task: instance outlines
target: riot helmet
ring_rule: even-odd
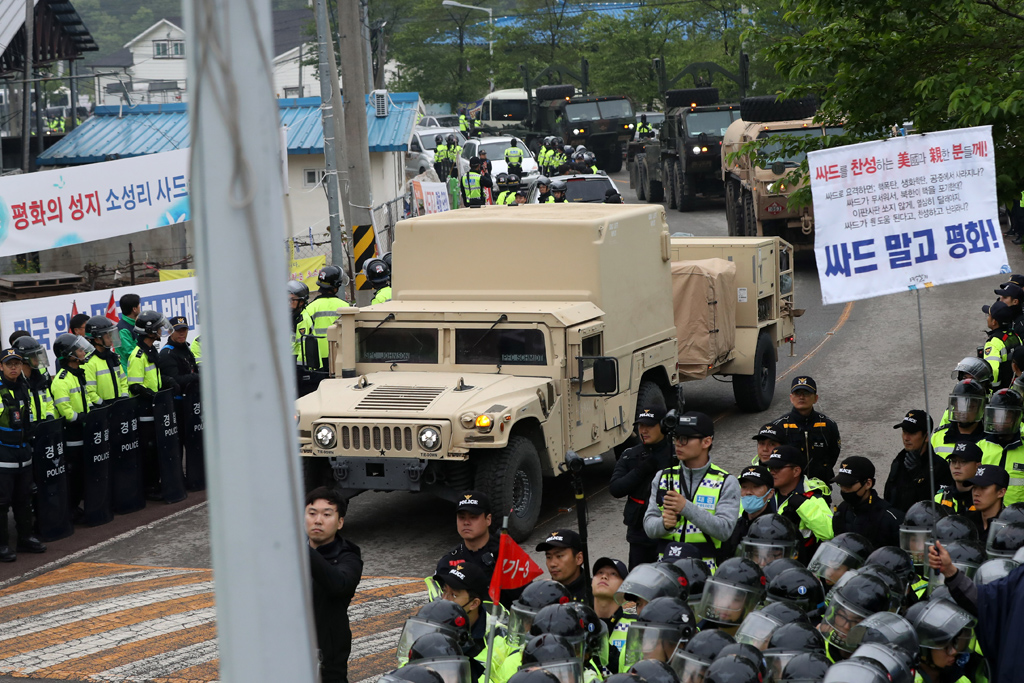
[[[406,620],[397,648],[399,663],[404,664],[413,645],[419,638],[427,634],[438,633],[451,637],[460,648],[471,643],[469,620],[463,608],[456,603],[445,600],[436,600],[420,607],[416,614]]]
[[[378,683],[444,683],[443,677],[427,667],[414,665],[410,666],[407,665],[384,674],[378,679]]]
[[[789,519],[777,514],[762,514],[751,523],[748,531],[741,541],[738,555],[751,560],[763,568],[776,560],[785,558],[796,559],[799,545],[803,539],[797,528]]]
[[[737,643],[744,643],[752,645],[762,651],[766,649],[775,631],[788,624],[802,623],[806,624],[810,623],[806,615],[795,606],[787,602],[774,602],[750,613],[741,624],[734,637]]]
[[[364,267],[364,273],[366,278],[374,289],[380,289],[389,285],[390,279],[390,270],[385,262],[380,258],[374,258],[365,262]]]
[[[988,394],[984,386],[976,380],[970,379],[965,379],[956,384],[949,396],[948,407],[952,421],[962,424],[971,424],[979,422],[983,415],[983,410]],[[987,363],[981,362],[987,368]]]
[[[877,577],[864,574],[850,573],[850,575],[828,595],[823,620],[830,628],[827,638],[831,644],[847,652],[852,651],[847,642],[847,637],[852,627],[867,617],[877,612],[886,611],[892,609],[891,598],[887,586]]]
[[[507,190],[509,175],[506,173],[500,173],[496,176],[495,180],[500,190]]]
[[[880,579],[887,587],[889,591],[891,604],[890,611],[897,611],[902,606],[907,593],[907,586],[899,576],[895,572],[888,568],[878,564],[871,564],[854,571],[861,574],[873,576]]]
[[[625,647],[625,663],[630,665],[644,659],[656,659],[668,663],[678,644],[685,646],[696,631],[696,620],[690,607],[682,599],[674,597],[660,597],[649,602],[635,622],[628,626]]]
[[[575,647],[564,637],[552,634],[542,634],[531,638],[523,648],[521,669],[535,667],[539,667],[551,673],[562,683],[580,683],[582,679],[582,662]]]
[[[701,601],[698,608],[698,617],[719,625],[728,627],[738,625],[754,608],[763,599],[765,592],[765,578],[757,564],[746,558],[736,557],[727,560],[720,565],[716,573],[706,582]]]
[[[589,166],[596,165],[596,157],[594,153],[587,151],[584,156],[585,158],[585,163]]]
[[[508,638],[514,646],[520,646],[528,639],[527,635],[539,610],[550,605],[565,604],[571,602],[571,597],[567,589],[561,584],[552,580],[535,580],[526,586],[518,598],[513,601],[510,610],[508,629]]]
[[[855,650],[862,645],[870,643],[885,645],[901,649],[912,658],[917,658],[919,643],[915,627],[904,617],[891,612],[879,612],[867,617],[862,621],[851,628],[847,638],[847,643],[850,648]]]
[[[648,683],[680,683],[678,678],[674,671],[665,663],[659,660],[653,659],[645,659],[635,663],[628,671],[639,676]]]
[[[938,600],[930,600],[912,605],[907,612],[907,619],[913,626],[917,634],[920,649],[941,650],[951,646],[959,653],[967,652],[977,621],[970,613],[955,604]]]
[[[576,602],[571,602],[567,603],[576,613],[578,617],[583,623],[585,634],[585,647],[584,660],[591,656],[598,656],[603,662],[609,658],[608,647],[608,627],[592,608],[584,604]]]
[[[388,268],[389,272],[392,270],[392,251],[387,251],[380,257],[385,263]]]
[[[1015,435],[1019,439],[1022,415],[1022,399],[1020,395],[1008,389],[1001,389],[992,394],[984,411],[984,430],[986,434],[997,436]]]
[[[711,664],[703,679],[703,683],[762,683],[764,675],[761,669],[747,658],[738,654],[726,654],[716,658]]]
[[[856,649],[853,654],[854,658],[870,660],[881,666],[887,673],[892,683],[914,683],[915,677],[914,662],[917,660],[907,653],[899,649],[890,649],[877,643],[867,643]]]
[[[112,336],[115,330],[115,325],[110,319],[103,316],[98,315],[92,317],[86,322],[85,329],[85,337],[95,344],[109,349],[113,348],[114,344]]]
[[[764,653],[764,657],[768,668],[775,680],[779,679],[789,662],[799,654],[812,652],[825,654],[825,641],[823,635],[815,628],[804,621],[784,625],[775,630]]]
[[[934,543],[933,530],[935,523],[940,519],[951,514],[946,506],[940,506],[931,501],[919,501],[909,508],[900,527],[900,547],[911,555],[914,565],[923,568],[926,563],[928,548]]]
[[[806,569],[805,565],[796,559],[786,558],[782,558],[774,561],[761,569],[768,584],[782,573],[792,568]]]
[[[991,559],[1012,559],[1019,548],[1024,547],[1024,523],[1016,522],[1002,525],[993,534],[991,528],[987,539],[986,548],[987,556]]]
[[[453,134],[449,134],[446,139],[447,144],[450,145],[456,145],[457,143],[457,137]]]
[[[997,529],[1011,522],[1020,522],[1024,523],[1024,503],[1014,503],[1006,505],[995,519],[990,520],[988,533],[990,538],[994,534]]]
[[[165,331],[169,333],[172,329],[169,323],[164,315],[157,311],[149,310],[142,311],[136,320],[133,332],[137,335],[145,337],[155,337],[159,339]]]
[[[880,565],[895,572],[905,586],[910,586],[914,573],[914,563],[911,555],[900,547],[892,546],[884,546],[877,549],[868,556],[866,565]]]
[[[701,558],[683,558],[670,563],[682,574],[686,581],[685,590],[689,592],[686,600],[695,611],[701,599],[706,581],[711,576],[711,572],[706,563]]]
[[[537,188],[540,193],[548,193],[550,186],[551,182],[549,178],[542,175],[537,178],[536,183]]]
[[[987,561],[980,565],[973,578],[974,583],[978,586],[985,585],[1006,577],[1014,569],[1019,566],[1018,562],[1011,559],[1003,558],[995,558]]]
[[[838,662],[829,667],[822,683],[891,683],[888,672],[879,664],[872,659],[864,658],[857,658]]]
[[[299,305],[298,310],[303,309],[308,302],[310,294],[308,286],[302,282],[294,280],[290,280],[287,284],[287,290],[289,297],[299,300]]]
[[[561,193],[562,196],[564,196],[567,190],[567,185],[566,181],[560,179],[552,182],[550,188],[552,195],[556,193]]]
[[[562,683],[560,679],[554,674],[542,668],[531,668],[527,669],[521,669],[510,677],[507,683]],[[622,681],[622,683],[638,683],[631,681]]]
[[[825,597],[825,591],[819,579],[809,570],[801,567],[787,570],[777,576],[768,584],[766,594],[766,602],[773,603],[780,601],[784,601],[796,606],[810,617],[820,616],[824,607]]]
[[[414,641],[408,652],[408,666],[420,666],[431,670],[441,676],[445,683],[468,683],[472,682],[470,659],[464,654],[462,649],[451,636],[436,632],[422,635]]]
[[[857,533],[847,532],[838,535],[820,545],[808,564],[808,569],[821,579],[824,584],[833,585],[847,570],[860,568],[874,549],[873,544],[865,537]]]
[[[723,648],[736,642],[732,636],[718,629],[706,629],[693,636],[684,648],[677,648],[669,662],[671,668],[684,683],[691,681],[704,681],[704,675],[714,659]]]
[[[22,336],[13,342],[12,347],[19,352],[26,363],[30,364],[32,368],[45,367],[48,363],[48,357],[45,349],[34,336]]]
[[[631,570],[615,594],[614,599],[621,605],[627,602],[637,602],[638,613],[642,614],[643,606],[659,597],[677,597],[685,600],[688,595],[689,580],[685,576],[681,576],[682,572],[667,563],[640,564]]]
[[[565,147],[564,146],[564,142],[562,137],[557,137],[556,135],[554,142],[555,145],[559,148]]]
[[[587,148],[582,143],[575,148],[575,152],[578,153],[583,153],[587,151]]]
[[[349,283],[349,277],[340,266],[332,265],[328,265],[323,268],[320,273],[317,280],[317,284],[321,291],[330,294],[334,294]]]
[[[958,514],[952,514],[939,520],[935,524],[935,539],[939,541],[944,545],[957,541],[977,541],[979,537],[977,526],[968,518]]]
[[[584,653],[586,633],[583,621],[569,604],[555,604],[542,608],[537,612],[530,630],[530,635],[535,636],[547,633],[561,636],[567,640],[576,650],[578,657],[582,658]]]
[[[83,363],[91,357],[95,351],[94,347],[82,337],[69,333],[59,335],[54,342],[53,349],[55,357],[59,360],[64,361],[73,359]]]
[[[962,359],[951,373],[951,378],[961,383],[966,380],[972,380],[977,382],[987,388],[990,386],[993,379],[992,369],[989,363],[976,356],[970,356]]]
[[[443,142],[443,138],[440,134],[436,134],[435,137],[434,142],[435,140],[435,145],[441,145]]]
[[[781,673],[775,680],[782,681],[788,681],[792,683],[821,683],[830,667],[831,663],[825,655],[817,652],[809,652],[799,654],[790,659]]]
[[[520,178],[517,174],[513,173],[509,173],[507,176],[507,185],[510,191],[514,191],[519,189],[520,185]]]

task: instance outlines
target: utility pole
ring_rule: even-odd
[[[204,325],[204,380],[202,386],[209,516],[218,628],[220,679],[226,683],[315,682],[316,676],[315,632],[311,616],[309,547],[304,533],[297,436],[293,419],[296,394],[295,366],[290,341],[291,323],[283,287],[288,271],[279,227],[285,223],[279,114],[273,86],[271,0],[184,0],[191,140],[190,199],[197,246],[197,272]],[[238,332],[251,325],[254,311],[260,312],[263,354],[238,354]],[[238,272],[251,274],[244,294],[227,283]],[[259,562],[250,560],[258,547]]]
[[[354,274],[362,269],[364,262],[374,255],[374,233],[372,219],[372,196],[365,97],[367,83],[364,62],[365,49],[360,19],[360,0],[338,0],[338,25],[340,41],[340,61],[342,69],[345,133],[345,145],[348,165],[347,178],[350,227],[353,236],[354,258]],[[369,291],[359,291],[356,296],[357,304],[366,305],[370,300]],[[362,275],[356,275],[356,289],[368,285]]]
[[[65,132],[71,132],[76,127],[77,117],[77,101],[78,97],[77,74],[77,60],[71,59],[67,61],[70,74],[70,90],[69,94],[70,114],[65,121]]]
[[[28,173],[30,169],[31,150],[30,149],[32,124],[31,119],[31,98],[32,74],[34,51],[34,0],[25,0],[26,6],[25,22],[24,26],[26,34],[24,77],[22,96],[22,171]]]
[[[359,0],[360,22],[363,46],[363,54],[365,70],[365,82],[366,93],[368,94],[372,91],[374,82],[371,46],[369,22],[368,0]]]

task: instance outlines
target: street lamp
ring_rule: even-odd
[[[493,8],[488,8],[475,6],[461,3],[454,0],[442,0],[442,6],[457,7],[466,9],[484,11],[488,13],[489,31],[489,45],[490,67],[490,91],[494,92],[493,61]]]

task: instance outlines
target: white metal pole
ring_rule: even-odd
[[[301,518],[299,465],[293,411],[295,396],[294,359],[290,357],[289,322],[284,285],[288,276],[283,246],[285,217],[280,162],[279,113],[273,90],[271,0],[185,0],[191,146],[191,197],[205,335],[202,392],[205,422],[204,435],[220,661],[220,680],[235,683],[295,681],[309,683],[316,679],[314,630],[310,613],[308,547]],[[258,341],[239,354],[239,343],[255,323],[261,330]]]

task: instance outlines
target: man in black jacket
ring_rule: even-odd
[[[352,637],[348,615],[348,609],[360,580],[363,564],[358,546],[340,536],[348,503],[332,489],[321,487],[310,492],[306,498],[305,519],[312,578],[312,599],[323,683],[348,683],[347,667]]]
[[[889,504],[905,513],[916,502],[933,499],[935,492],[931,486],[929,468],[929,458],[934,468],[936,488],[945,485],[949,486],[953,484],[948,463],[933,451],[929,438],[932,432],[932,420],[923,410],[910,410],[899,424],[894,425],[894,429],[902,429],[902,442],[904,447],[892,462],[890,472],[883,491],[883,497]]]
[[[792,380],[790,398],[793,409],[785,415],[775,420],[772,424],[783,438],[785,444],[797,448],[804,456],[808,464],[804,473],[807,477],[819,479],[827,484],[832,482],[833,470],[841,451],[841,439],[838,427],[834,421],[815,409],[818,397],[815,379],[808,376],[798,376]]]
[[[189,326],[187,319],[183,316],[176,316],[169,319],[172,330],[168,337],[168,341],[160,351],[157,366],[166,385],[169,379],[177,383],[181,395],[187,392],[194,386],[198,390],[199,374],[198,365],[187,341]]]
[[[656,562],[658,558],[657,543],[648,537],[643,528],[643,519],[646,511],[653,478],[658,471],[672,467],[676,462],[675,454],[671,439],[666,439],[659,425],[667,412],[663,402],[649,406],[640,406],[635,425],[641,443],[623,452],[614,469],[609,486],[610,494],[617,498],[627,497],[623,513],[623,522],[627,527],[626,539],[630,547],[628,565],[630,570],[640,564]]]
[[[869,459],[859,456],[843,458],[834,482],[839,485],[843,501],[836,510],[833,517],[833,531],[836,536],[848,532],[858,533],[872,542],[876,548],[887,546],[899,546],[900,537],[899,528],[904,518],[904,513],[879,497],[873,487],[875,483],[875,467]]]

